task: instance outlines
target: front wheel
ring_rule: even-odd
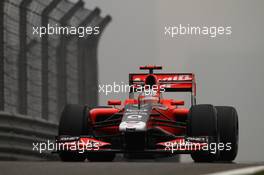
[[[230,162],[234,160],[236,157],[238,149],[238,135],[239,131],[238,122],[238,117],[236,109],[232,107],[228,106],[216,106],[217,111],[218,125],[220,136],[220,142],[224,144],[226,146],[224,150],[220,150],[220,154],[219,161],[226,161]]]
[[[80,153],[71,152],[63,151],[65,152],[61,152],[60,151],[59,156],[62,161],[69,162],[82,162],[86,159],[85,155]]]
[[[87,111],[86,107],[79,105],[71,104],[69,104],[64,107],[60,120],[58,135],[80,136],[81,135],[87,134],[87,114],[86,110]],[[84,161],[86,158],[84,154],[80,153],[72,152],[66,150],[59,153],[59,156],[62,161]]]
[[[214,144],[215,146],[217,145],[219,140],[219,136],[217,126],[217,115],[215,107],[212,105],[203,104],[201,105],[195,105],[191,107],[188,117],[187,126],[187,135],[191,137],[208,136],[214,139],[209,142],[209,147]],[[207,150],[202,150],[195,152],[191,154],[192,159],[196,162],[210,162],[217,161],[218,159],[219,153],[217,148],[215,147],[213,151],[209,149]]]
[[[114,160],[115,158],[115,153],[107,152],[108,153],[98,152],[91,152],[93,153],[88,153],[87,155],[87,159],[92,162],[109,162]]]

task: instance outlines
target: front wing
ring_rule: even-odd
[[[192,137],[182,136],[177,136],[172,140],[156,143],[152,149],[137,149],[133,150],[124,148],[121,144],[119,148],[112,148],[112,143],[97,139],[92,136],[82,136],[78,137],[66,136],[60,136],[56,138],[56,142],[57,148],[55,152],[60,153],[58,152],[69,151],[82,153],[95,152],[104,152],[127,153],[154,153],[177,154],[189,154],[193,152],[200,151],[205,149],[209,149],[209,144],[215,139],[208,136]]]

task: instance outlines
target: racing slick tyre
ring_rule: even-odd
[[[91,162],[109,162],[114,160],[115,158],[115,153],[113,153],[109,152],[109,153],[94,152],[92,153],[88,153],[87,155],[87,159]]]
[[[220,154],[219,161],[225,161],[230,162],[234,160],[237,154],[238,148],[238,136],[239,130],[238,121],[238,117],[236,109],[232,107],[228,106],[216,106],[218,123],[218,128],[220,136],[220,142],[224,144],[225,146],[229,143],[230,149],[225,148],[224,150],[220,150]]]
[[[88,124],[87,115],[84,115],[88,112],[87,111],[86,107],[80,105],[72,104],[67,104],[64,108],[62,112],[59,124],[59,129],[58,133],[59,135],[78,136],[88,134]],[[59,156],[62,161],[83,161],[87,158],[84,154],[75,152],[63,151],[59,153]]]
[[[191,137],[208,136],[214,138],[214,139],[209,142],[208,150],[202,150],[191,153],[191,155],[192,159],[196,162],[210,162],[217,161],[219,156],[219,152],[217,148],[217,146],[219,139],[219,135],[217,127],[217,115],[216,108],[212,105],[202,104],[200,105],[196,105],[192,106],[188,115],[187,126],[187,135]],[[214,143],[214,151],[211,151],[211,148],[210,143]]]
[[[59,126],[59,135],[78,136],[83,135],[87,135],[91,134],[92,136],[92,131],[89,114],[89,110],[88,107],[83,106],[74,104],[67,104],[64,108],[63,112],[62,112],[60,121]],[[113,153],[107,153],[97,152],[85,154],[76,152],[63,151],[59,153],[59,156],[62,161],[83,161],[87,158],[90,161],[111,161],[115,158],[115,154]],[[94,107],[97,108],[103,108],[101,107]]]

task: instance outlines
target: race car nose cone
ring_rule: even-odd
[[[124,132],[137,132],[146,131],[146,123],[141,121],[124,121],[120,123],[119,127],[119,131]]]

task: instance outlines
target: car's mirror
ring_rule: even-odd
[[[172,102],[171,100],[171,105],[184,105],[184,101],[182,100],[173,100]]]
[[[108,103],[108,105],[115,105],[113,106],[117,105],[121,105],[121,101],[119,100],[109,100]]]

